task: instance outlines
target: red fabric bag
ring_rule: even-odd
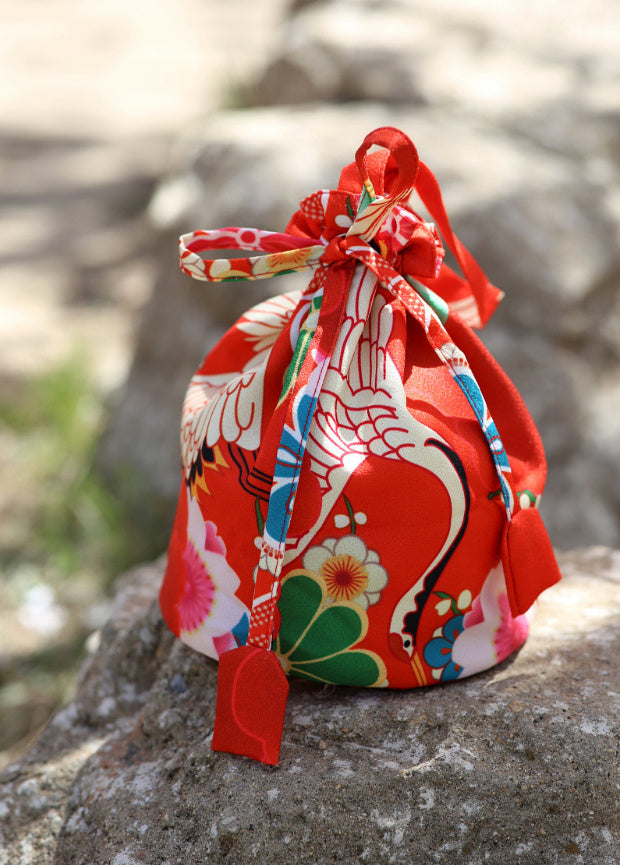
[[[499,663],[523,643],[528,633],[527,611],[540,592],[560,578],[554,555],[537,509],[547,470],[539,434],[517,391],[471,329],[485,325],[502,297],[450,229],[438,186],[406,135],[390,127],[369,134],[334,190],[320,190],[304,200],[283,234],[238,227],[196,232],[181,238],[181,269],[195,278],[213,281],[255,279],[307,269],[315,271],[306,289],[272,298],[247,311],[204,360],[191,381],[183,408],[181,431],[183,476],[160,601],[167,624],[184,642],[221,662],[213,748],[277,763],[289,675],[320,682],[373,687],[410,688],[462,678]],[[210,258],[216,249],[250,250],[261,254],[233,260]],[[407,203],[415,189],[436,224],[425,222]],[[440,233],[458,261],[462,276],[446,267]]]

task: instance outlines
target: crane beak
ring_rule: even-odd
[[[389,636],[389,645],[392,652],[398,659],[406,663],[410,664],[416,681],[418,686],[427,686],[428,682],[421,659],[416,648],[414,647],[413,655],[410,656],[403,647],[402,638],[398,633],[391,633]]]
[[[410,660],[411,666],[418,685],[419,686],[425,686],[429,684],[422,662],[418,653],[417,649],[414,649],[414,653]]]

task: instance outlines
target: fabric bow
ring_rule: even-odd
[[[427,302],[439,298],[438,307],[456,312],[471,326],[481,327],[489,320],[503,294],[490,283],[471,254],[452,233],[437,182],[427,167],[419,159],[413,143],[401,130],[386,127],[374,131],[366,138],[356,154],[356,161],[344,169],[336,190],[319,190],[303,200],[283,233],[235,227],[189,233],[180,237],[180,268],[193,278],[214,282],[259,279],[356,260],[368,267],[385,287],[399,295],[407,307],[412,296],[403,284],[403,280],[431,290],[431,295],[423,293]],[[205,259],[203,253],[225,248],[261,252],[258,256],[234,258]],[[416,189],[436,223],[426,222],[406,203]],[[443,263],[444,251],[435,223],[454,254],[464,275],[460,276]],[[368,153],[373,144],[381,146],[384,150]]]

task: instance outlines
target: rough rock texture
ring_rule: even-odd
[[[111,475],[128,468],[143,510],[147,501],[172,502],[178,485],[178,421],[185,385],[205,352],[239,313],[264,295],[290,288],[283,279],[259,285],[218,287],[193,283],[176,272],[176,235],[182,231],[233,224],[282,229],[301,198],[320,187],[332,186],[366,133],[379,124],[394,124],[408,132],[440,181],[455,226],[507,297],[483,337],[521,390],[542,432],[551,468],[542,510],[555,545],[566,548],[594,543],[620,545],[620,390],[617,373],[620,351],[620,92],[617,54],[612,39],[618,8],[608,0],[574,3],[568,16],[552,3],[463,3],[452,0],[431,4],[409,0],[328,0],[293,4],[277,50],[257,83],[255,101],[290,105],[219,113],[180,140],[174,169],[158,189],[149,212],[162,231],[157,285],[144,315],[132,372],[109,429],[103,459]]]
[[[295,5],[283,28],[280,50],[275,53],[255,87],[255,100],[263,104],[295,104],[312,101],[377,100],[397,105],[432,104],[508,123],[537,116],[542,133],[558,120],[548,115],[563,103],[569,111],[576,108],[592,114],[617,106],[614,79],[620,69],[613,26],[618,22],[613,0],[572,3],[570,14],[561,14],[558,5],[548,0],[507,0],[500,5],[490,0],[477,0],[467,4],[454,0],[430,3],[425,0],[314,0]],[[583,130],[579,137],[592,137],[592,131]],[[562,146],[573,147],[572,135]]]
[[[259,5],[240,0],[162,0],[155,5],[147,0],[110,0],[103,4],[87,0],[55,0],[54,4],[39,4],[27,13],[9,0],[0,0],[0,56],[4,73],[0,79],[0,228],[0,294],[3,300],[0,321],[0,387],[58,364],[76,346],[91,363],[97,383],[106,393],[124,382],[130,360],[136,314],[152,288],[153,232],[144,219],[144,208],[161,173],[167,169],[169,149],[178,129],[224,102],[236,101],[244,85],[268,59],[275,42],[274,27],[288,0],[263,0]]]
[[[76,697],[51,723],[35,747],[0,776],[0,865],[106,865],[299,862],[373,862],[550,865],[616,865],[620,856],[619,773],[620,702],[617,659],[620,648],[620,552],[597,548],[561,555],[564,581],[540,598],[531,637],[519,654],[491,671],[451,685],[410,692],[378,692],[292,683],[278,768],[210,751],[217,665],[183,646],[165,629],[154,600],[163,564],[144,566],[122,580],[114,615],[102,632],[100,647],[85,665]]]
[[[253,79],[276,43],[275,24],[289,0],[131,0],[56,0],[52,3],[0,1],[0,766],[5,767],[9,749],[38,731],[63,694],[79,661],[84,632],[100,625],[107,601],[104,584],[112,576],[106,563],[120,555],[138,560],[163,550],[164,536],[140,530],[140,503],[120,529],[119,512],[90,471],[91,447],[106,408],[101,404],[125,382],[134,351],[135,332],[142,305],[150,295],[158,263],[158,238],[144,213],[160,175],[168,168],[170,150],[179,130],[224,102],[237,104],[245,83]],[[160,525],[171,512],[168,501]]]

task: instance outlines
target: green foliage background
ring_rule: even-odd
[[[97,449],[105,421],[105,407],[84,354],[75,352],[60,364],[25,382],[4,382],[0,387],[0,436],[4,451],[2,524],[0,532],[0,752],[7,751],[35,734],[54,709],[70,696],[79,667],[85,655],[87,638],[100,626],[108,612],[113,579],[131,565],[161,553],[162,533],[149,531],[149,526],[137,525],[124,496],[108,486],[97,470]],[[27,599],[42,586],[63,618],[62,626],[47,638],[24,640],[18,621],[28,610]]]

